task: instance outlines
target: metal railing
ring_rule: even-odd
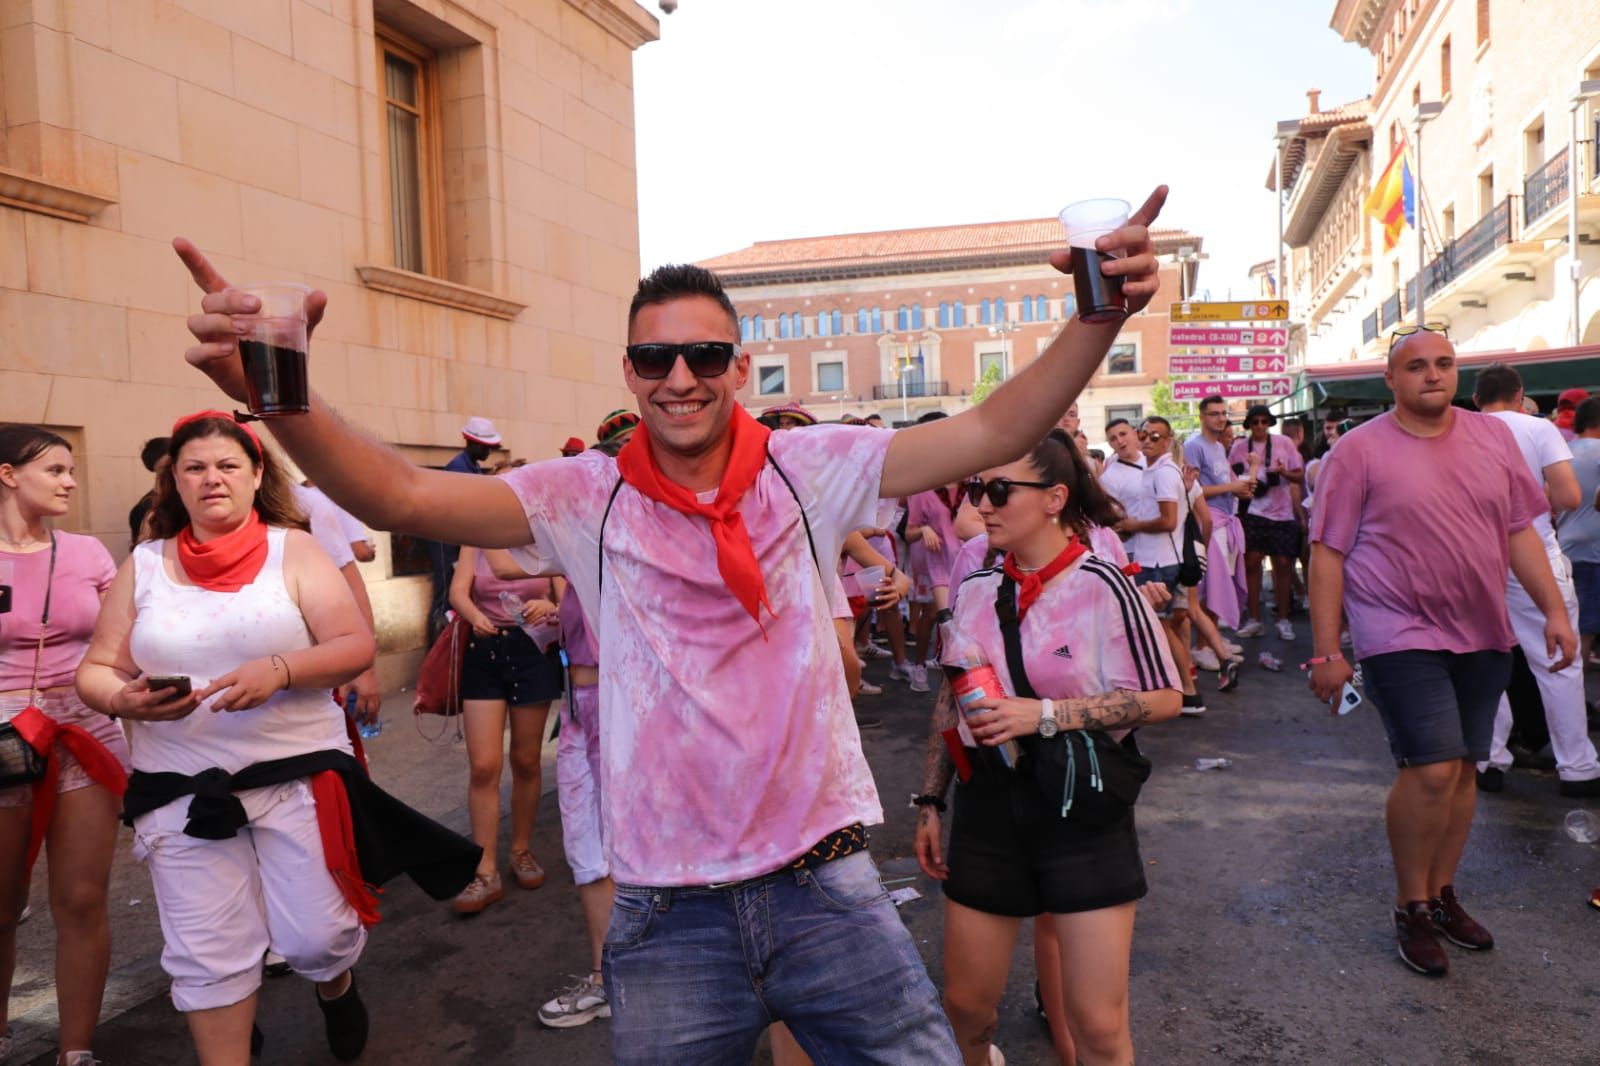
[[[1384,301],[1380,306],[1380,329],[1386,329],[1398,323],[1401,319],[1401,306],[1400,295],[1398,291]]]
[[[941,397],[949,395],[948,381],[909,381],[904,383],[903,395],[907,398]],[[899,399],[902,395],[900,383],[873,385],[873,400],[884,400]]]
[[[1568,149],[1564,147],[1524,180],[1524,199],[1523,224],[1527,226],[1567,200],[1568,193],[1568,174],[1569,156]]]
[[[1375,341],[1379,334],[1379,313],[1375,311],[1362,320],[1362,335],[1364,344]]]

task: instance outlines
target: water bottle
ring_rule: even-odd
[[[1600,839],[1600,819],[1589,811],[1582,809],[1574,809],[1565,816],[1564,823],[1565,830],[1571,839],[1581,844],[1592,844]]]
[[[370,723],[361,722],[357,720],[357,707],[358,697],[354,689],[348,689],[345,696],[345,710],[348,717],[353,721],[357,721],[357,731],[359,736],[365,740],[377,737],[382,734],[382,726],[381,719],[377,719]]]
[[[1200,758],[1195,761],[1194,769],[1198,771],[1221,770],[1230,770],[1233,764],[1230,759],[1223,757],[1216,758]]]
[[[998,675],[979,646],[956,625],[952,611],[946,609],[939,612],[935,620],[939,635],[939,661],[951,686],[959,712],[965,720],[972,714],[985,713],[981,710],[969,710],[969,704],[981,699],[1001,699],[1006,697]],[[1006,768],[1015,769],[1021,751],[1015,740],[1008,740],[993,748]]]
[[[550,615],[544,622],[530,623],[524,620],[523,613],[526,603],[509,590],[502,590],[499,595],[502,608],[534,642],[541,653],[545,653],[558,641],[560,633],[558,620],[555,615]]]

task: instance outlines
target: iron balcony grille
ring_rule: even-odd
[[[1376,340],[1379,334],[1379,313],[1375,311],[1362,320],[1362,335],[1364,343],[1370,343]]]
[[[1529,225],[1567,200],[1569,176],[1568,172],[1569,156],[1568,149],[1564,147],[1524,181],[1524,205],[1523,224]]]
[[[949,395],[948,383],[944,381],[917,381],[904,383],[903,395],[907,398],[941,397]],[[873,385],[873,400],[899,399],[902,395],[900,383]]]

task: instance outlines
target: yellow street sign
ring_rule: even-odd
[[[1170,321],[1177,322],[1275,321],[1285,321],[1288,317],[1288,307],[1285,300],[1254,302],[1197,302],[1177,303],[1171,304]]]

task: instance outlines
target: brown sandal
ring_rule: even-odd
[[[547,875],[530,851],[513,851],[510,860],[510,871],[521,888],[528,889],[537,889],[545,883]]]

